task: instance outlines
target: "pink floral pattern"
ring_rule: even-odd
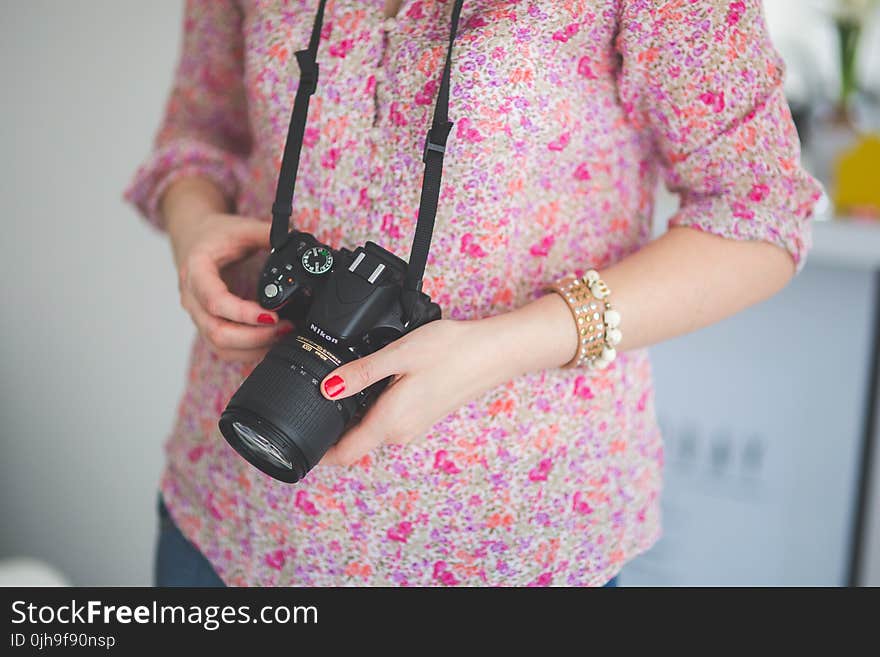
[[[456,124],[448,146],[437,226],[424,286],[450,318],[465,319],[503,312],[534,299],[546,284],[571,270],[606,267],[649,241],[654,188],[660,177],[683,198],[674,223],[732,238],[770,241],[787,250],[801,267],[809,244],[809,216],[819,188],[800,168],[797,138],[782,93],[782,63],[769,41],[758,0],[566,0],[555,4],[517,0],[468,0],[464,6],[453,66],[450,113]],[[625,562],[650,547],[659,535],[662,444],[655,417],[649,360],[645,351],[625,353],[606,371],[551,370],[512,380],[439,421],[422,442],[382,447],[349,469],[318,467],[296,486],[281,485],[248,465],[219,436],[216,419],[248,368],[220,361],[196,338],[187,385],[171,437],[162,490],[174,519],[230,585],[603,585]],[[437,90],[451,8],[450,0],[405,0],[396,20],[381,17],[384,0],[329,0],[319,56],[321,78],[312,105],[294,204],[294,224],[339,247],[373,240],[402,255],[407,255],[417,212],[423,138]],[[267,219],[298,75],[293,52],[307,44],[316,1],[190,0],[186,9],[183,52],[155,151],[135,176],[126,197],[160,228],[157,202],[168,183],[196,173],[214,179],[242,213]],[[234,292],[251,297],[262,256],[237,266],[230,279]]]

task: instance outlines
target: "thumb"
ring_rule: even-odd
[[[229,239],[224,240],[217,259],[220,266],[236,261],[258,250],[270,248],[270,235],[269,224],[255,219],[246,219],[239,220],[228,234]]]
[[[239,239],[244,246],[252,248],[262,248],[270,246],[270,224],[256,219],[246,218],[237,225]]]
[[[344,365],[331,372],[322,382],[321,387],[322,394],[328,399],[337,400],[354,395],[373,384],[395,374],[402,373],[402,365],[394,355],[396,351],[386,347],[372,354]]]

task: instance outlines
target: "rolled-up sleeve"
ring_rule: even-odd
[[[125,191],[125,197],[149,222],[163,230],[164,223],[159,211],[159,202],[163,193],[171,183],[183,177],[197,176],[211,179],[228,199],[234,200],[246,174],[245,162],[251,147],[243,73],[243,43],[241,10],[233,0],[187,0],[185,7],[182,47],[172,89],[167,102],[163,119],[155,139],[153,151],[139,168]]]
[[[787,250],[800,271],[811,243],[810,217],[822,187],[801,167],[798,137],[782,89],[784,64],[769,39],[760,0],[698,0],[662,2],[651,0],[623,0],[617,44],[621,62],[618,86],[621,102],[630,120],[651,133],[664,169],[667,187],[680,195],[681,206],[669,225],[685,226],[733,239],[767,241]]]

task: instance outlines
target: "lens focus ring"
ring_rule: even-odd
[[[325,399],[319,389],[320,381],[338,366],[334,361],[320,357],[321,347],[303,338],[291,335],[277,343],[243,383],[230,401],[221,421],[221,429],[228,442],[248,460],[265,472],[285,481],[296,481],[317,463],[330,446],[337,442],[358,405],[352,398],[336,402]],[[242,417],[247,417],[247,422],[260,424],[259,433],[270,438],[275,446],[294,466],[293,471],[285,472],[265,457],[265,453],[251,448],[231,428],[233,421],[243,422]]]

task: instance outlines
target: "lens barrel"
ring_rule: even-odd
[[[270,476],[288,483],[298,482],[339,439],[357,410],[357,402],[353,397],[331,402],[322,396],[319,385],[326,375],[344,363],[354,359],[354,355],[334,353],[305,336],[290,334],[274,345],[263,360],[245,380],[230,401],[220,418],[219,427],[225,439],[237,452],[253,465]]]

